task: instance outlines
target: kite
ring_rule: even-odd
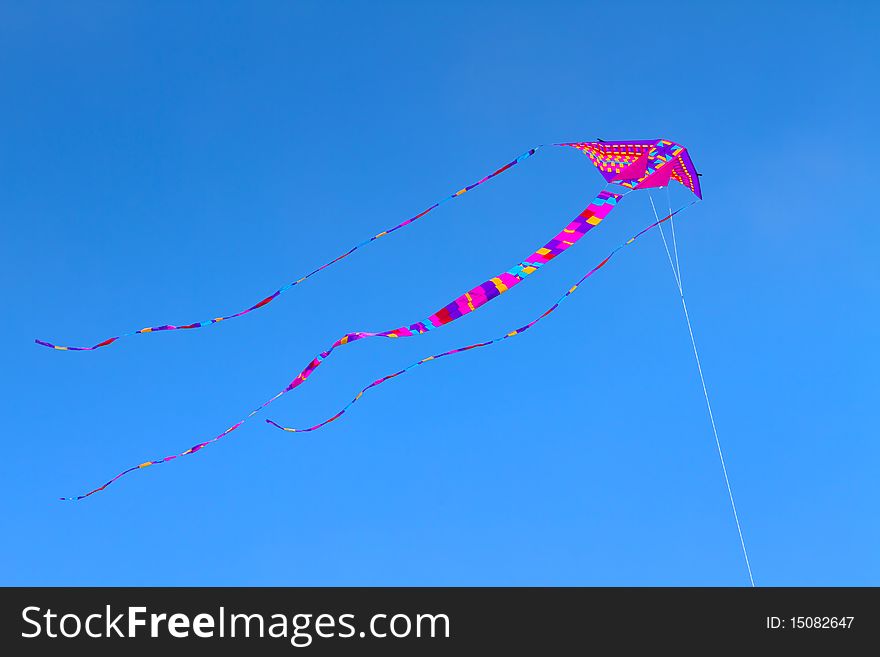
[[[80,500],[95,494],[129,473],[195,453],[227,436],[274,401],[303,384],[320,365],[338,348],[366,338],[401,338],[422,335],[452,322],[476,310],[514,287],[580,241],[588,232],[600,224],[626,195],[635,190],[668,187],[673,180],[688,188],[697,197],[688,206],[702,198],[697,172],[686,149],[677,143],[663,139],[608,142],[602,141],[553,144],[554,146],[571,147],[585,153],[605,179],[606,184],[585,209],[567,224],[556,236],[512,267],[492,277],[461,295],[421,321],[379,332],[354,331],[346,333],[312,359],[286,387],[223,432],[180,453],[144,462],[123,471],[101,486],[85,494],[62,500]],[[352,401],[332,417],[316,425],[301,429],[285,427],[270,420],[266,422],[286,431],[295,432],[314,431],[337,419],[368,390],[423,364],[451,355],[491,345],[523,333],[550,314],[588,278],[605,265],[618,251],[634,242],[643,234],[669,220],[687,205],[660,218],[619,246],[575,283],[551,308],[529,323],[494,339],[427,357],[403,369],[375,381],[361,390]],[[177,329],[196,328],[243,315],[267,304],[283,292],[346,257],[361,247],[422,217],[444,202],[457,197],[505,171],[537,152],[540,146],[530,150],[491,174],[436,203],[421,213],[361,243],[307,275],[285,286],[245,311],[208,321],[182,326],[165,325],[143,329],[125,335]],[[119,338],[113,337],[91,347],[65,347],[38,340],[39,344],[59,350],[86,351],[109,345]]]

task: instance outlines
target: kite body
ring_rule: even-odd
[[[302,385],[321,364],[338,348],[366,338],[397,338],[423,335],[473,312],[518,284],[573,246],[607,217],[625,195],[635,190],[665,187],[674,181],[686,186],[698,198],[702,198],[698,177],[686,148],[668,139],[608,142],[601,141],[554,144],[574,148],[586,154],[605,179],[606,184],[587,207],[564,227],[555,237],[513,266],[467,291],[422,320],[396,328],[377,332],[354,331],[344,334],[326,350],[315,356],[285,388],[223,432],[180,453],[145,462],[125,470],[102,486],[72,499],[79,500],[98,492],[128,473],[194,453],[222,439],[283,395]],[[243,311],[206,321],[176,326],[168,324],[138,330],[124,335],[197,328],[244,315],[268,304],[282,293],[348,256],[358,249],[423,217],[444,202],[457,197],[506,171],[535,153],[539,146],[476,182],[443,199],[417,215],[370,238]],[[369,389],[403,373],[412,367],[449,355],[488,345],[520,334],[548,315],[588,277],[607,263],[616,252],[652,228],[671,218],[676,212],[669,213],[619,247],[577,282],[546,312],[530,323],[495,339],[425,358],[409,367],[378,380],[361,390],[352,402],[331,418],[317,425],[299,430],[284,427],[268,420],[271,424],[288,431],[312,431],[338,418]],[[123,336],[116,336],[89,347],[66,347],[39,340],[38,344],[64,351],[91,351],[111,344]]]
[[[608,183],[615,183],[634,190],[669,186],[670,181],[676,181],[688,188],[698,198],[702,198],[697,172],[686,149],[680,145],[665,139],[636,141],[563,143],[558,145],[573,147],[585,153],[603,176]]]

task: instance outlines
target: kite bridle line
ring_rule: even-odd
[[[756,587],[753,575],[728,473],[704,376],[683,290],[677,244],[675,239],[674,224],[670,215],[670,225],[672,233],[674,261],[661,225],[658,224],[659,231],[668,260],[679,295],[690,338],[713,434],[732,510],[751,587]],[[650,190],[648,194],[654,216],[658,219],[658,214]],[[669,199],[669,189],[667,185],[667,199]]]
[[[343,410],[328,420],[312,428],[300,430],[283,427],[273,422],[271,424],[287,431],[309,431],[319,428],[338,418],[369,389],[401,374],[414,367],[453,353],[457,353],[488,345],[524,332],[551,313],[587,279],[600,269],[618,252],[635,241],[655,227],[660,225],[696,202],[695,200],[679,208],[665,217],[654,222],[617,247],[604,259],[578,280],[553,306],[527,325],[498,338],[484,343],[479,343],[424,359],[394,374],[385,377],[364,388]],[[253,410],[246,416],[215,437],[194,446],[183,452],[135,465],[121,472],[101,486],[84,494],[72,497],[58,498],[63,501],[79,501],[103,490],[121,478],[132,472],[154,465],[165,463],[197,452],[219,441],[240,427],[252,417],[291,390],[289,386]]]
[[[673,249],[675,256],[675,266],[679,287],[681,287],[681,275],[675,230],[675,225],[674,220],[670,220],[670,225],[672,236]],[[671,211],[671,198],[669,185],[665,185],[666,192],[668,211]],[[663,237],[665,242],[665,237],[662,233],[662,226],[661,229],[661,237]],[[650,197],[650,190],[649,192],[649,199]]]

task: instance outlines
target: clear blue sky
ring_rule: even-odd
[[[270,3],[10,3],[0,5],[0,167],[3,453],[2,584],[123,585],[452,585],[744,585],[746,575],[683,318],[658,234],[650,235],[617,257],[550,319],[523,337],[431,365],[373,392],[342,421],[309,436],[287,435],[257,421],[199,455],[135,474],[80,504],[56,501],[91,489],[124,467],[181,450],[215,434],[285,385],[311,357],[346,330],[381,330],[422,318],[465,290],[516,263],[579,212],[601,186],[601,176],[575,151],[551,150],[356,256],[247,318],[196,332],[140,336],[94,353],[59,353],[33,345],[34,337],[81,345],[149,324],[189,322],[240,309],[364,238],[405,218],[540,142],[666,137],[687,145],[702,175],[705,199],[677,222],[684,283],[758,585],[879,584],[877,393],[878,232],[876,217],[876,2],[794,3]],[[306,386],[277,404],[268,417],[298,426],[323,419],[366,383],[422,356],[497,335],[534,317],[612,247],[651,221],[647,195],[634,192],[600,228],[528,282],[466,319],[416,340],[362,342],[334,356]]]

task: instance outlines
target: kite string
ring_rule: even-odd
[[[751,586],[756,587],[745,542],[724,457],[710,400],[693,331],[685,298],[683,292],[680,273],[673,263],[665,238],[663,236],[663,242],[676,283],[694,354],[699,376],[719,458],[741,546]],[[649,197],[656,219],[658,214],[649,190]],[[660,226],[661,238],[663,235],[662,226]],[[678,262],[677,249],[676,251],[676,262]]]
[[[682,286],[680,277],[676,270],[669,248],[662,226],[659,226],[659,231],[666,254],[670,264],[676,285],[680,293],[682,293]],[[655,218],[659,216],[658,215],[651,191],[648,189],[648,195]]]

